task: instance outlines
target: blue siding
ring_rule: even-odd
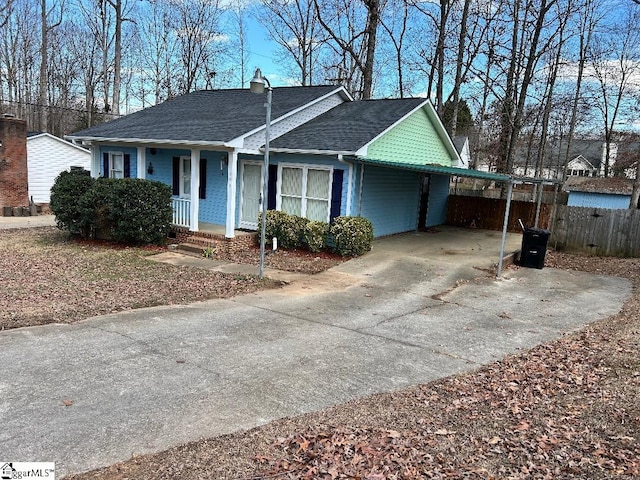
[[[429,196],[426,224],[427,227],[445,224],[447,216],[447,203],[449,194],[450,178],[449,176],[439,175],[431,175],[430,183]]]
[[[377,237],[415,230],[417,225],[419,201],[419,186],[420,176],[417,172],[369,166],[364,166],[364,173],[361,215],[372,222],[374,229],[374,235]]]
[[[199,158],[207,160],[207,178],[205,199],[200,199],[199,210],[199,221],[213,224],[224,225],[226,220],[227,184],[228,173],[226,164],[222,161],[228,157],[222,152],[202,151]]]
[[[103,153],[110,152],[121,152],[124,154],[130,154],[130,178],[137,178],[137,148],[133,147],[112,146],[106,145],[100,145],[100,169],[99,176],[104,177],[102,157],[103,159]]]
[[[603,208],[606,209],[628,209],[629,207],[631,196],[623,194],[609,194],[571,191],[569,194],[567,206]]]

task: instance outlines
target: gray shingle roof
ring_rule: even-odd
[[[261,96],[251,93],[249,89],[200,90],[176,97],[157,105],[126,116],[119,119],[71,134],[70,137],[98,137],[107,138],[210,142],[227,142],[263,125],[265,121],[265,110],[266,94]],[[273,89],[272,106],[272,118],[275,119],[339,88],[335,86],[316,86],[312,87],[279,87]]]
[[[397,121],[426,101],[424,98],[410,98],[408,99],[383,99],[347,102],[339,105],[310,121],[273,140],[270,144],[271,148],[314,150],[344,152],[354,152],[365,145]]]

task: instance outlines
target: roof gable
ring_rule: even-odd
[[[258,95],[252,93],[247,89],[229,89],[225,90],[202,90],[179,96],[119,119],[71,134],[69,138],[100,140],[175,142],[205,144],[224,144],[264,125],[265,121],[264,103]],[[274,122],[279,118],[321,97],[343,89],[335,86],[317,86],[313,87],[278,87],[273,89],[272,100],[272,118]]]
[[[27,148],[31,144],[42,141],[52,142],[59,145],[62,148],[68,148],[75,149],[83,153],[87,154],[91,153],[87,149],[56,136],[45,132],[41,133],[35,132],[31,132],[31,135],[28,134],[27,139]]]
[[[426,102],[424,98],[412,98],[408,99],[382,99],[347,102],[336,107],[308,122],[294,129],[270,143],[270,147],[279,150],[354,153],[367,145],[411,112]]]
[[[452,142],[430,104],[427,102],[397,123],[383,134],[370,143],[363,154],[369,158],[394,160],[401,163],[422,165],[433,164],[448,166],[458,162],[459,156]]]

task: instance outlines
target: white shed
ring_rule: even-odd
[[[91,155],[88,150],[48,133],[37,133],[27,135],[27,160],[29,197],[36,203],[50,203],[50,190],[57,176],[64,170],[68,170],[72,167],[80,167],[90,170]]]

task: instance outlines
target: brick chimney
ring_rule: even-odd
[[[26,122],[5,114],[0,119],[0,209],[4,207],[17,207],[29,205],[28,192],[26,137]]]

